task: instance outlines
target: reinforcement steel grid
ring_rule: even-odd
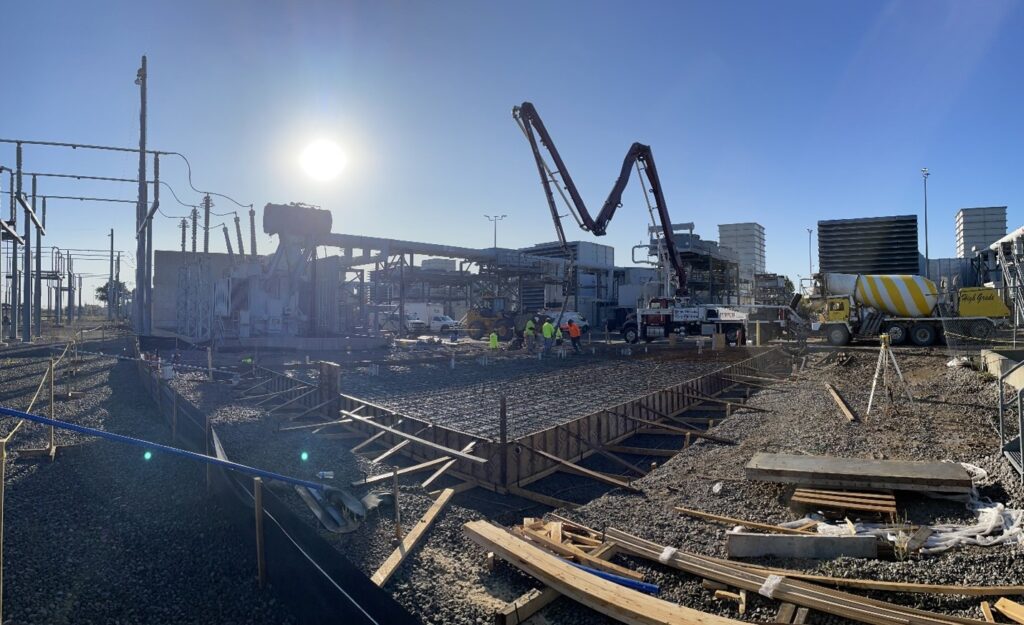
[[[718,359],[692,359],[644,358],[640,359],[595,360],[588,359],[573,363],[555,359],[540,361],[519,359],[512,361],[492,361],[487,366],[467,365],[453,369],[436,363],[402,367],[380,368],[378,374],[359,373],[342,376],[342,392],[379,404],[403,414],[475,436],[496,440],[499,435],[500,398],[506,396],[510,438],[519,438],[637,398],[699,376],[725,365]]]

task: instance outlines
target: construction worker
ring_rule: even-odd
[[[581,332],[580,328],[571,318],[568,322],[568,330],[571,342],[574,352],[578,354],[582,353],[580,344]]]
[[[542,334],[544,343],[543,348],[543,354],[550,354],[554,342],[555,332],[555,327],[551,322],[550,318],[546,318],[542,326]]]
[[[493,329],[489,336],[489,346],[491,350],[497,350],[499,347],[499,338],[497,333],[495,329]]]
[[[524,337],[527,350],[531,353],[533,353],[535,347],[536,333],[536,325],[534,319],[530,318],[526,323],[524,330]]]

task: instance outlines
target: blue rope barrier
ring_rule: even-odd
[[[225,468],[249,475],[305,487],[319,491],[324,490],[325,485],[314,482],[300,479],[210,456],[136,438],[53,419],[0,406],[0,415],[21,419],[112,441],[158,451]]]

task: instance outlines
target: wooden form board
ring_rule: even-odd
[[[836,616],[874,625],[906,625],[910,623],[917,625],[979,625],[985,622],[949,615],[936,613],[863,597],[784,577],[772,593],[775,599]],[[660,559],[666,547],[613,528],[608,528],[605,533],[623,552],[662,563],[698,576],[757,593],[768,579],[768,573],[756,572],[741,564],[686,552],[678,551],[666,562]]]
[[[786,356],[779,348],[769,348],[746,360],[611,408],[620,415],[612,415],[602,410],[575,420],[509,441],[505,450],[500,443],[436,425],[424,432],[420,438],[435,444],[443,449],[408,444],[400,453],[422,463],[446,455],[457,461],[445,467],[448,474],[498,492],[505,492],[509,484],[524,486],[563,468],[560,462],[531,452],[527,448],[539,449],[561,460],[575,463],[595,453],[593,446],[614,445],[630,437],[640,428],[656,425],[659,415],[673,414],[702,401],[698,396],[714,396],[733,386],[735,382],[724,379],[724,374],[745,370],[767,370]],[[329,383],[327,392],[338,398],[336,407],[331,404],[329,414],[335,416],[363,407],[358,415],[375,423],[355,421],[347,426],[369,434],[382,434],[378,440],[390,447],[428,424],[423,420],[399,414],[379,405],[338,392],[335,375],[321,374]],[[307,390],[309,386],[277,374],[271,387],[295,383],[296,395]],[[474,442],[475,461],[467,459],[457,451]],[[379,428],[386,423],[389,429],[400,430],[397,434]],[[311,402],[327,401],[314,395],[309,398]],[[693,436],[712,438],[699,432]]]
[[[919,462],[859,459],[824,456],[813,456],[761,453],[756,453],[744,468],[748,479],[761,481],[799,484],[812,487],[833,487],[857,489],[884,489],[918,491],[933,491],[966,494],[970,492],[972,481],[966,470],[958,464],[942,462]]]
[[[1000,598],[994,605],[995,609],[1004,615],[1017,623],[1024,625],[1024,605],[1012,601],[1005,598]]]
[[[834,401],[840,409],[845,417],[850,422],[856,422],[856,417],[847,404],[832,385],[828,383],[823,384],[832,397]]]
[[[474,521],[466,524],[463,529],[470,539],[517,568],[536,578],[558,592],[595,610],[629,625],[663,625],[667,623],[686,623],[692,625],[738,625],[737,621],[698,611],[662,600],[619,585],[581,570],[555,556],[516,537],[503,529],[485,521]]]
[[[579,442],[578,437],[597,445],[617,444],[643,427],[661,427],[657,422],[665,415],[676,414],[691,406],[702,403],[701,396],[710,397],[720,394],[736,384],[723,377],[742,365],[760,370],[769,368],[786,357],[779,348],[770,348],[746,360],[619,405],[613,406],[567,423],[521,437],[512,443],[542,450],[566,460],[576,462],[594,453]],[[550,474],[557,468],[555,463],[545,458],[525,452],[509,454],[509,481],[523,485]],[[557,430],[561,429],[571,430],[576,436],[566,436]],[[721,442],[732,442],[722,438]]]
[[[675,511],[679,512],[692,517],[730,525],[738,525],[752,529],[756,529],[771,533],[813,536],[817,533],[806,530],[785,527],[756,522],[749,521],[737,518],[713,514],[701,511],[680,507],[674,507]]]
[[[726,547],[729,558],[749,558],[770,556],[787,558],[834,559],[839,557],[876,558],[878,554],[878,540],[873,536],[835,536],[813,535],[800,536],[784,534],[765,534],[741,532],[731,532],[726,535]]]
[[[410,553],[438,515],[454,494],[454,489],[444,489],[423,516],[402,540],[399,546],[389,556],[377,571],[371,576],[371,581],[379,587],[384,585]]]
[[[896,501],[894,496],[890,493],[866,493],[850,491],[838,491],[800,488],[796,488],[790,500],[791,505],[808,508],[865,512],[876,514],[893,516],[897,514]]]

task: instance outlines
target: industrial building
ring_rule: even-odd
[[[677,249],[686,269],[688,294],[695,303],[710,303],[733,304],[739,303],[740,286],[739,262],[735,251],[723,247],[716,242],[701,239],[700,235],[693,233],[691,228],[688,232],[677,231],[673,225],[674,230],[673,235]],[[655,242],[652,238],[652,247]]]
[[[751,275],[765,272],[765,230],[762,225],[752,222],[744,223],[722,224],[718,226],[719,236],[719,245],[734,251],[740,266],[741,276]]]
[[[786,276],[774,273],[756,273],[753,277],[753,290],[754,304],[781,306],[788,305],[793,292],[792,284]]]
[[[971,258],[973,249],[982,250],[986,248],[994,241],[1006,235],[1007,231],[1006,206],[963,208],[958,211],[955,217],[956,258]]]
[[[762,225],[752,222],[721,224],[718,227],[720,247],[731,249],[735,254],[739,264],[740,284],[739,284],[741,303],[752,303],[754,298],[754,278],[756,274],[765,272],[765,231]]]
[[[818,221],[818,262],[821,272],[884,274],[917,274],[920,268],[918,246],[918,223],[916,214],[865,218],[828,220]]]

